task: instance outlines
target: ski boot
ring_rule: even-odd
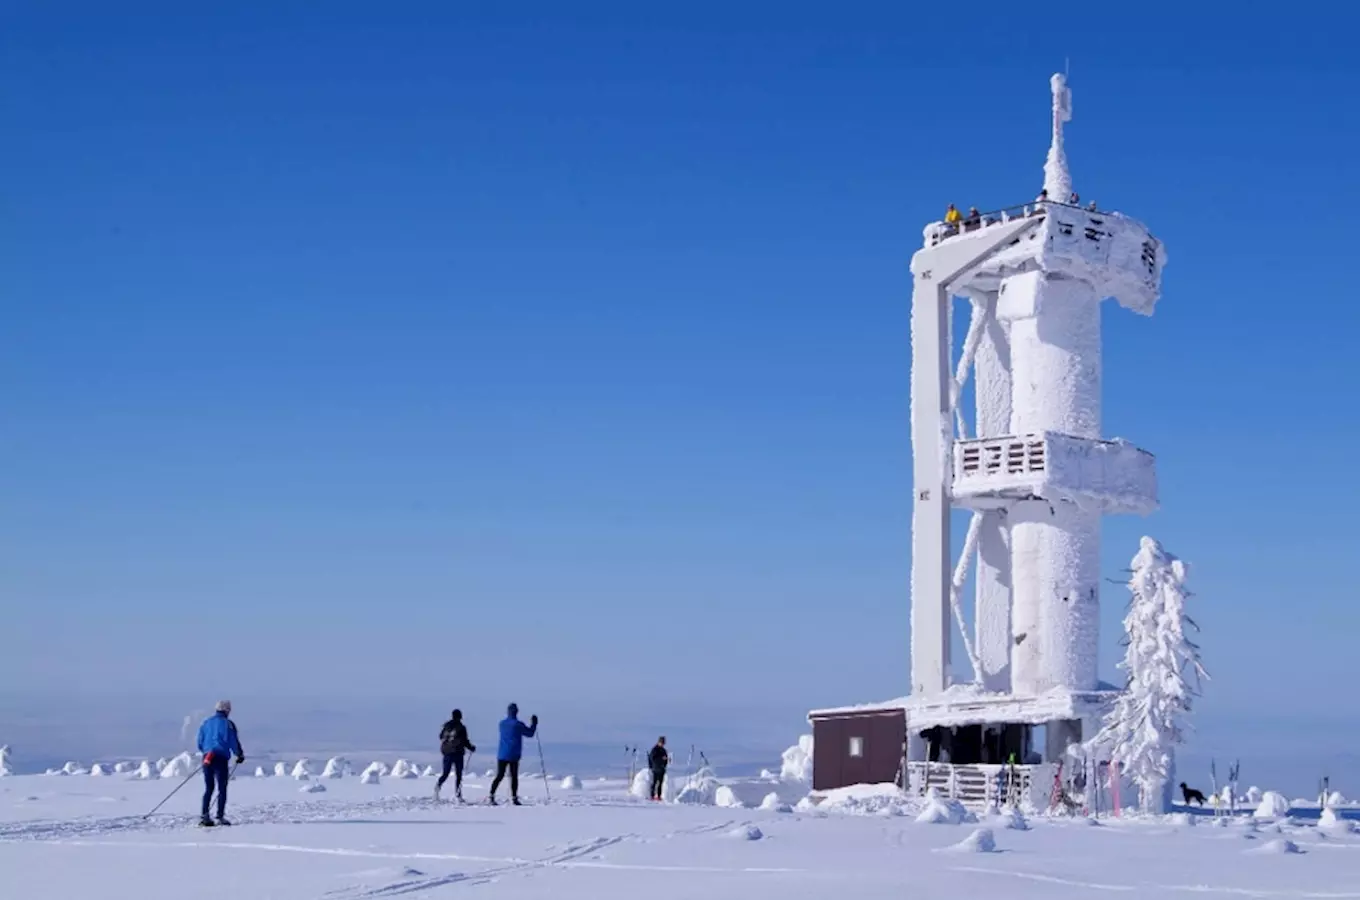
[[[520,800],[517,796],[512,799],[512,805],[517,806],[523,806]]]
[[[216,825],[219,826],[229,827],[233,824],[227,819],[223,816],[219,816],[216,820]]]
[[[203,816],[198,823],[200,827],[208,828],[215,827],[215,824],[212,819],[208,818],[207,816]]]
[[[491,806],[497,806],[498,804],[493,794],[487,798],[487,804]]]

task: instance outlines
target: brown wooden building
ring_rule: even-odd
[[[809,714],[814,740],[813,767],[813,790],[827,790],[861,784],[896,783],[904,787],[903,776],[907,737],[905,707],[888,704],[879,706],[814,711]]]

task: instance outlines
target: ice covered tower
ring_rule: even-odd
[[[1107,298],[1139,313],[1150,314],[1159,296],[1164,250],[1144,225],[1119,213],[1071,204],[1073,184],[1064,147],[1064,126],[1072,117],[1071,95],[1063,75],[1052,76],[1052,141],[1044,168],[1044,195],[1032,203],[952,224],[936,222],[925,229],[925,246],[912,257],[912,429],[915,491],[913,524],[911,732],[942,726],[977,725],[984,756],[1028,746],[1029,727],[1049,724],[1049,741],[1075,739],[1109,695],[1097,679],[1101,516],[1150,512],[1157,504],[1153,456],[1124,441],[1101,438],[1101,307]],[[954,684],[950,645],[957,626],[974,676],[971,684]],[[955,297],[970,301],[972,318],[956,362],[952,326]],[[973,513],[957,564],[951,550],[951,514],[956,507]],[[977,565],[971,629],[961,595],[974,559]],[[960,403],[968,377],[975,376],[975,409],[971,418]]]

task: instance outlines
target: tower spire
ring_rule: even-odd
[[[1066,83],[1066,77],[1062,74],[1054,74],[1051,79],[1053,102],[1052,140],[1044,168],[1045,176],[1044,187],[1050,200],[1062,203],[1068,202],[1072,192],[1072,181],[1063,147],[1063,124],[1072,118],[1071,92]]]

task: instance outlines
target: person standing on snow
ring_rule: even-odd
[[[666,737],[660,736],[656,745],[649,751],[648,761],[652,776],[651,801],[660,801],[663,797],[663,787],[667,768],[670,760],[666,745]]]
[[[455,790],[457,801],[462,802],[461,786],[466,752],[476,752],[476,747],[470,742],[466,728],[463,723],[461,710],[453,709],[450,720],[445,723],[440,733],[440,746],[443,757],[442,773],[434,788],[434,798],[437,802],[440,798],[440,791],[449,776],[451,767],[455,770]]]
[[[528,727],[519,720],[517,703],[510,703],[507,710],[508,716],[499,723],[499,737],[497,773],[491,786],[488,801],[492,805],[496,805],[495,794],[507,771],[509,771],[513,806],[521,805],[518,795],[518,777],[519,765],[522,755],[522,738],[535,736],[539,718],[534,714]]]
[[[201,724],[197,738],[197,748],[203,755],[202,769],[205,781],[205,790],[202,802],[200,825],[206,827],[217,825],[227,826],[232,824],[225,818],[228,782],[230,775],[229,762],[234,753],[237,766],[244,762],[244,754],[235,724],[229,718],[232,707],[230,701],[224,700],[216,704],[215,713]],[[215,789],[217,794],[216,822],[209,818],[210,803]]]

